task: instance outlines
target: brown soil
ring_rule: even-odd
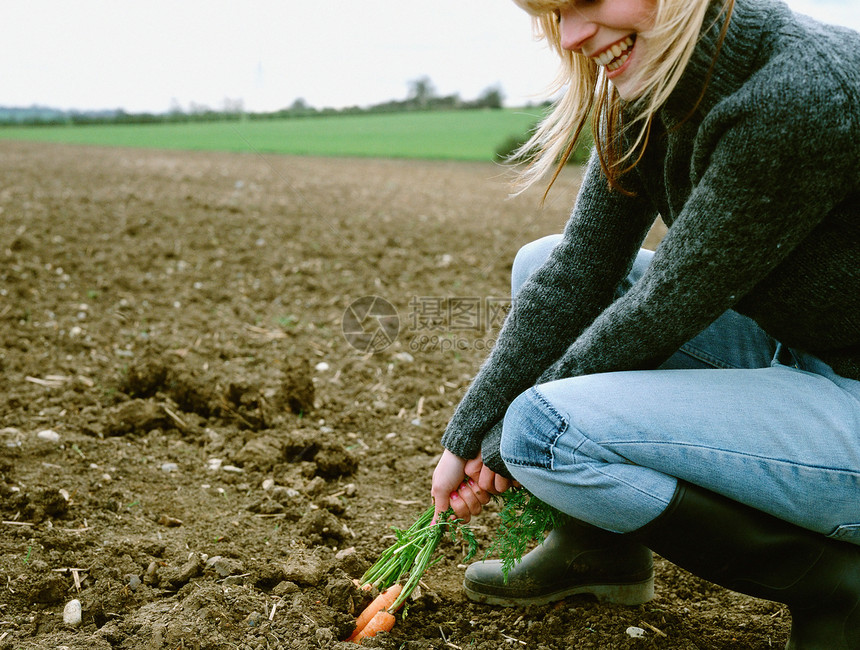
[[[341,642],[365,597],[350,584],[391,541],[390,526],[406,527],[429,502],[429,487],[443,426],[483,357],[498,320],[490,305],[504,306],[511,258],[521,244],[562,228],[578,179],[577,169],[567,172],[546,210],[538,210],[533,193],[510,201],[500,168],[489,165],[297,158],[124,150],[6,143],[0,145],[0,550],[0,648],[297,649],[353,647]],[[504,610],[469,603],[460,592],[462,548],[446,544],[443,560],[427,573],[422,595],[392,630],[365,645],[387,649],[774,648],[784,645],[790,621],[784,608],[716,588],[658,560],[658,597],[634,609],[573,598],[552,606]],[[360,300],[357,320],[383,338],[344,335],[345,312],[354,301],[369,296],[385,298],[399,315],[399,335],[390,346],[391,322]],[[63,607],[74,597],[82,603],[83,623],[74,629],[63,624]],[[473,522],[478,539],[486,546],[496,525],[489,511]],[[627,635],[632,625],[645,630],[642,639]]]

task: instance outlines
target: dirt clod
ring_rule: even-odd
[[[119,436],[136,432],[141,434],[170,425],[170,419],[162,406],[151,400],[139,399],[134,399],[109,409],[107,416],[107,423],[105,429],[106,435]]]
[[[314,406],[315,390],[311,374],[310,363],[306,358],[288,358],[284,363],[284,376],[277,397],[278,402],[286,405],[295,414],[300,415],[310,414],[313,410]]]
[[[43,604],[53,604],[58,603],[63,600],[68,591],[69,585],[66,579],[57,573],[49,572],[41,575],[34,576],[25,587],[27,600],[31,602]]]
[[[294,552],[281,564],[280,569],[282,573],[282,580],[293,582],[300,586],[315,586],[319,584],[323,577],[325,569],[323,562],[314,554],[307,552]]]
[[[168,589],[176,589],[184,585],[201,573],[203,566],[200,558],[195,554],[179,567],[166,567],[158,571],[158,578],[161,586]]]

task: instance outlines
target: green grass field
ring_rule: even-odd
[[[285,119],[137,125],[49,126],[28,127],[0,126],[0,140],[20,140],[146,148],[270,153],[329,156],[357,156],[494,161],[496,151],[508,138],[524,135],[539,117],[540,109],[472,110],[398,113],[370,115],[337,115]]]

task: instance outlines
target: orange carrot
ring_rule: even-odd
[[[355,637],[352,641],[356,643],[360,644],[362,639],[366,638],[373,637],[378,633],[382,631],[391,631],[395,622],[395,617],[390,613],[384,610],[379,610],[367,624]]]
[[[361,613],[356,621],[356,627],[352,634],[346,641],[355,640],[378,612],[388,609],[396,600],[403,588],[401,584],[398,583],[393,585],[378,595]]]

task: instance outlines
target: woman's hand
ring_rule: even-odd
[[[472,478],[468,478],[459,485],[456,491],[450,495],[450,504],[456,516],[465,523],[468,523],[473,515],[479,515],[485,505],[491,500],[491,495],[480,487]]]
[[[439,515],[450,507],[454,507],[455,515],[460,516],[451,497],[457,495],[457,490],[463,482],[466,476],[465,471],[466,460],[459,457],[445,449],[434,471],[432,480],[431,495],[434,502],[435,511],[433,519],[434,523]],[[463,506],[462,502],[458,496],[454,501],[460,501],[458,505]]]
[[[449,508],[453,509],[455,516],[467,523],[473,515],[479,514],[485,504],[491,500],[491,495],[500,494],[512,486],[513,482],[491,470],[483,464],[480,453],[475,459],[466,460],[458,457],[446,449],[434,472],[431,493],[435,507],[434,522],[437,516]]]
[[[467,461],[464,469],[466,474],[476,483],[480,489],[494,495],[499,495],[514,485],[514,482],[495,472],[483,464],[481,453],[474,459]]]

